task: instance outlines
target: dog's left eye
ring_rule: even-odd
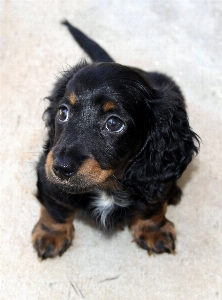
[[[62,106],[59,108],[58,115],[59,121],[64,122],[66,122],[68,120],[69,116],[69,112],[67,107],[66,106]]]
[[[119,117],[113,116],[109,118],[106,122],[105,127],[108,131],[113,132],[121,132],[124,128],[125,127],[124,123]]]

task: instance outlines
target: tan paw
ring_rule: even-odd
[[[56,225],[57,228],[50,227],[45,225],[39,221],[36,225],[32,233],[32,239],[33,245],[41,259],[52,258],[58,255],[61,256],[68,248],[72,243],[72,240],[74,236],[74,227],[72,223]]]
[[[153,253],[161,254],[165,252],[168,253],[175,254],[175,248],[176,232],[173,223],[166,219],[161,222],[155,223],[149,220],[137,220],[130,228],[134,237],[135,242],[142,248],[147,249],[149,256]]]

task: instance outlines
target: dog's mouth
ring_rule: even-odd
[[[89,192],[94,189],[97,185],[98,184],[89,181],[84,178],[84,177],[76,175],[76,176],[71,177],[68,179],[62,179],[59,177],[51,170],[51,171],[47,173],[47,177],[51,182],[55,184],[59,187],[64,191],[68,193],[74,194],[85,193]]]
[[[47,177],[50,181],[58,186],[63,190],[69,193],[77,194],[78,193],[86,193],[91,191],[96,188],[103,186],[109,185],[109,182],[112,181],[114,172],[112,169],[102,169],[100,165],[95,159],[89,158],[84,161],[76,172],[60,172],[54,167],[53,162],[53,151],[50,151],[47,157],[45,167]]]

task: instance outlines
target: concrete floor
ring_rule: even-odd
[[[1,134],[0,139],[1,171],[1,220],[0,224],[1,240],[0,245],[1,276],[0,299],[94,299],[99,300],[119,299],[123,300],[136,299],[143,300],[152,299],[222,299],[222,173],[221,169],[222,155],[222,1],[159,1],[131,0],[125,1],[85,0],[77,1],[41,0],[37,1],[19,0],[1,0],[1,87]],[[39,215],[39,205],[33,194],[36,182],[35,165],[40,153],[45,133],[44,125],[41,118],[43,111],[47,104],[43,99],[50,91],[57,75],[69,65],[75,64],[84,54],[72,39],[66,29],[58,23],[65,17],[100,43],[117,62],[142,68],[148,70],[158,70],[171,75],[180,85],[186,98],[191,125],[203,140],[200,154],[187,169],[180,181],[184,194],[181,204],[168,210],[168,216],[176,225],[178,234],[176,255],[150,256],[131,242],[132,238],[127,229],[108,240],[98,231],[78,221],[75,222],[76,234],[73,245],[63,257],[45,261],[40,263],[31,245],[31,231]]]

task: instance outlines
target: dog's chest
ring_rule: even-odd
[[[113,195],[109,195],[104,192],[100,191],[97,191],[95,196],[93,198],[93,202],[92,200],[91,206],[93,210],[92,214],[95,219],[100,222],[103,227],[107,227],[107,218],[113,211],[115,207],[115,200]]]
[[[104,229],[110,229],[114,228],[119,224],[124,222],[126,218],[130,216],[130,211],[132,208],[132,200],[127,192],[123,190],[118,190],[111,194],[105,192],[100,190],[95,190],[91,196],[88,200],[88,212],[91,218]]]

